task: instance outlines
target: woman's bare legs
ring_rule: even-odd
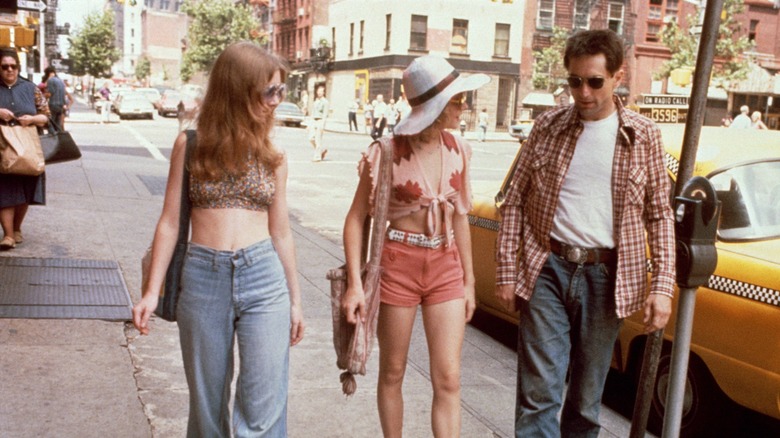
[[[463,299],[457,299],[433,305],[423,306],[422,312],[430,359],[430,371],[433,388],[433,400],[431,418],[434,437],[460,437],[461,418],[460,413],[460,369],[462,345],[465,331],[465,305]]]
[[[13,231],[21,231],[21,226],[24,219],[28,210],[29,204],[21,204],[14,207],[13,222]]]
[[[16,207],[5,207],[0,210],[0,224],[3,230],[4,236],[9,236],[13,237],[14,225],[15,227],[14,220],[15,211]]]
[[[393,438],[402,436],[403,417],[403,404],[402,387],[406,366],[411,335],[416,313],[416,307],[403,307],[381,304],[378,317],[377,334],[379,345],[379,372],[377,388],[377,400],[379,415],[384,437]]]

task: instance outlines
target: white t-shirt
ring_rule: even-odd
[[[614,248],[612,187],[611,183],[613,163],[619,124],[617,112],[613,112],[609,117],[596,121],[583,121],[584,129],[577,141],[572,160],[563,182],[558,203],[553,220],[552,238],[571,245],[593,248]]]

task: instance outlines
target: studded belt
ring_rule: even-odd
[[[400,242],[415,246],[432,249],[436,249],[443,245],[446,241],[446,236],[440,235],[430,237],[420,233],[414,233],[406,232],[390,228],[388,228],[387,235],[388,239],[392,241]]]
[[[589,248],[574,246],[563,243],[551,238],[550,241],[550,247],[552,252],[566,260],[573,263],[582,264],[611,263],[616,259],[616,252],[614,249],[602,248]]]

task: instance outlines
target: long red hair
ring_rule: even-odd
[[[197,124],[197,146],[189,165],[193,177],[199,180],[215,180],[227,175],[239,175],[246,172],[249,158],[253,158],[259,163],[274,169],[282,163],[282,155],[270,141],[269,134],[274,125],[273,109],[261,104],[261,94],[277,71],[281,74],[283,83],[287,73],[287,67],[282,59],[250,42],[240,42],[228,46],[218,57],[211,71],[207,90],[202,103]]]

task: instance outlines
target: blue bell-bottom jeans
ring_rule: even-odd
[[[614,345],[622,320],[615,315],[614,283],[614,266],[602,264],[577,265],[550,253],[535,286],[531,301],[520,300],[518,339],[518,378],[515,425],[515,437],[598,437],[600,426],[598,421],[603,389],[609,369]],[[567,370],[570,370],[569,385],[559,425],[556,417],[561,408]]]
[[[231,437],[231,426],[228,406],[234,369],[234,343],[237,338],[240,364],[233,411],[232,432],[235,437],[287,437],[286,420],[289,354],[290,306],[288,289],[282,265],[269,238],[238,251],[220,251],[190,243],[183,268],[182,291],[177,310],[184,367],[189,389],[190,408],[187,437]]]

